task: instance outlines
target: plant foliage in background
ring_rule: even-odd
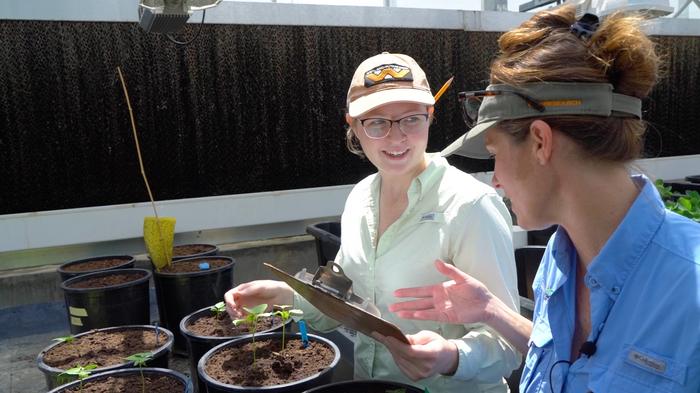
[[[662,179],[657,179],[655,184],[660,195],[667,209],[700,223],[700,194],[696,191],[687,191],[683,194],[675,193],[670,186],[665,186]]]

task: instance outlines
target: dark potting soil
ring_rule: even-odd
[[[77,272],[107,269],[123,264],[129,260],[125,259],[111,258],[104,259],[91,260],[83,262],[73,264],[63,267],[63,270],[67,272]]]
[[[251,330],[247,324],[234,325],[229,315],[225,311],[218,316],[211,314],[202,316],[191,323],[187,326],[187,330],[198,336],[213,337],[234,337],[249,334]],[[281,325],[281,318],[276,316],[258,318],[255,331],[258,332],[269,330],[275,326]]]
[[[125,393],[142,393],[144,389],[140,373],[135,373],[128,375],[123,375],[101,379],[83,384],[82,388],[78,387],[66,390],[63,392],[78,393],[102,393],[106,392]],[[181,381],[164,375],[152,375],[144,374],[145,387],[145,391],[151,393],[169,393],[184,392],[185,386]]]
[[[196,244],[191,245],[185,245],[175,246],[173,249],[173,257],[178,257],[190,255],[194,255],[212,251],[216,247],[212,245]]]
[[[228,259],[214,259],[208,256],[206,260],[178,261],[176,261],[170,266],[165,266],[159,272],[168,273],[198,272],[201,271],[199,265],[200,263],[205,262],[209,264],[210,270],[224,266],[226,266],[232,262]]]
[[[211,378],[226,384],[242,386],[267,386],[284,384],[300,380],[320,372],[330,366],[334,359],[335,354],[331,348],[321,342],[310,341],[307,348],[302,348],[302,343],[300,339],[295,338],[285,341],[285,349],[281,351],[281,339],[271,338],[246,343],[241,347],[227,347],[217,352],[211,356],[205,366],[206,372]],[[257,348],[255,365],[253,367],[253,344]]]
[[[45,353],[43,362],[50,366],[61,369],[69,369],[78,365],[95,364],[99,367],[104,367],[121,364],[127,362],[124,358],[137,353],[148,352],[154,352],[164,344],[169,337],[164,333],[159,331],[157,345],[156,341],[155,328],[132,328],[123,330],[97,331],[77,337],[70,343],[65,342],[55,346]]]
[[[132,272],[134,273],[117,274],[107,275],[88,279],[73,283],[68,286],[70,288],[99,288],[122,284],[138,280],[147,274],[143,272]]]

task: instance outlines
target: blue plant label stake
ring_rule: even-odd
[[[158,346],[158,339],[159,335],[158,326],[158,322],[155,322],[155,344],[157,348]]]
[[[298,323],[299,330],[301,335],[302,342],[302,346],[303,348],[307,348],[309,343],[307,331],[305,321],[303,320],[299,320]]]
[[[209,270],[210,266],[207,262],[202,262],[198,264],[200,270]]]

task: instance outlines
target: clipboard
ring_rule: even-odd
[[[267,263],[264,263],[273,273],[323,313],[348,327],[371,337],[372,332],[377,332],[385,336],[391,336],[404,343],[409,344],[405,336],[397,326],[362,308],[363,304],[368,310],[374,308],[378,315],[378,310],[372,305],[365,302],[359,297],[353,294],[351,290],[351,282],[342,272],[342,268],[330,261],[327,267],[320,267],[315,276],[307,273],[305,269],[293,276]],[[335,268],[339,269],[340,277],[337,272],[330,272],[341,281],[341,285],[336,287],[319,283],[317,279],[319,274]]]

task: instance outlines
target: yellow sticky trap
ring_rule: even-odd
[[[174,232],[176,221],[175,217],[159,217],[158,219],[160,230],[158,229],[156,217],[150,216],[144,218],[144,239],[147,250],[156,269],[159,270],[166,266],[170,265],[173,252],[173,248]]]

